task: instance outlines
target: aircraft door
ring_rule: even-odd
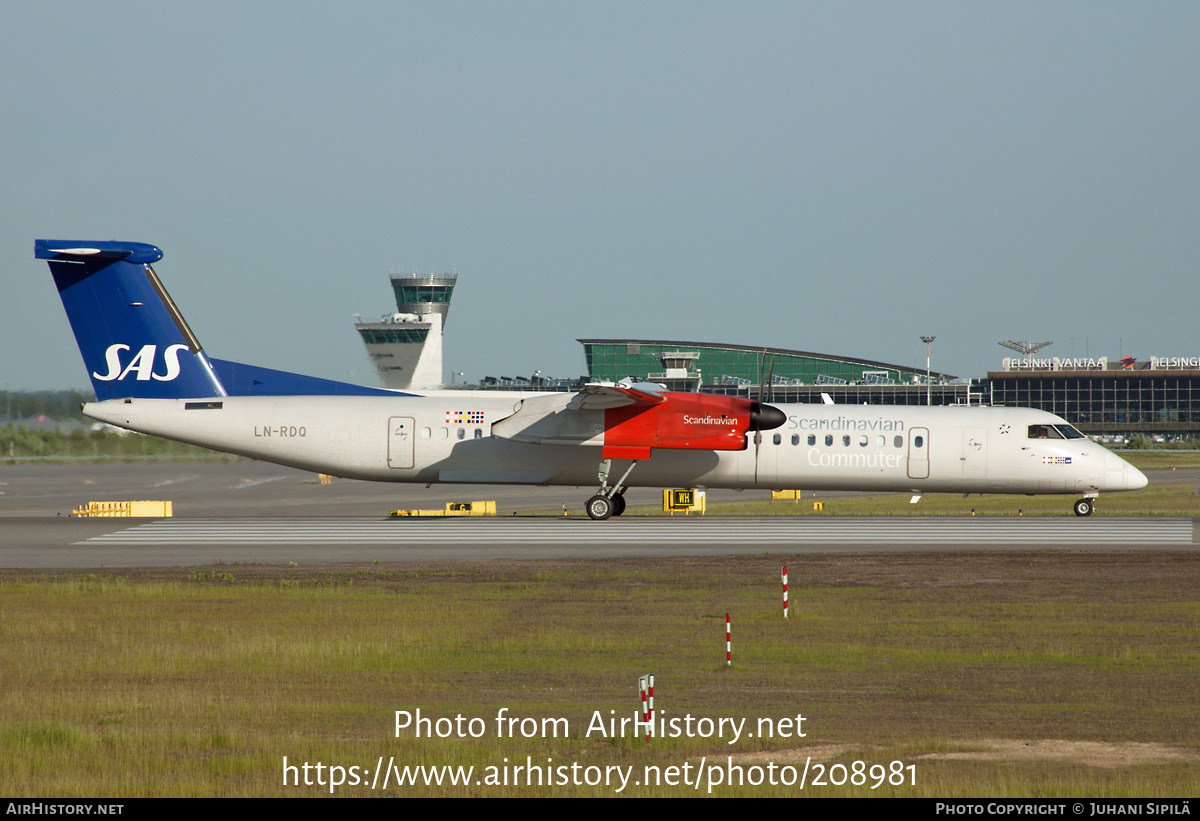
[[[982,480],[986,479],[987,469],[987,430],[983,428],[963,428],[962,433],[962,450],[961,455],[962,475],[963,479],[975,479]]]
[[[925,479],[929,477],[929,433],[927,428],[911,428],[908,442],[908,449],[907,468],[909,478],[920,479]]]
[[[388,464],[389,468],[404,469],[414,467],[415,420],[411,417],[389,417],[388,447]]]

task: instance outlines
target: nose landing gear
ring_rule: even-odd
[[[1083,517],[1090,516],[1094,510],[1094,497],[1087,497],[1079,500],[1074,503],[1073,508],[1076,515]]]

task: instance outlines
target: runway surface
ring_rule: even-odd
[[[101,531],[95,521],[64,522],[79,539],[70,543],[0,547],[0,567],[93,568],[196,566],[224,563],[306,564],[507,559],[597,558],[828,553],[986,549],[1072,548],[1077,549],[1196,549],[1193,519],[1100,519],[994,518],[940,519],[848,518],[840,520],[719,518],[632,519],[603,522],[542,517],[526,519],[444,520],[328,519],[269,520],[171,519],[114,527],[111,519]]]
[[[854,517],[845,519],[816,521],[788,517],[779,519],[717,518],[592,521],[544,519],[509,520],[481,519],[410,520],[309,519],[297,521],[160,520],[88,538],[88,544],[322,544],[332,546],[355,544],[426,545],[459,544],[619,544],[730,545],[745,542],[787,549],[819,544],[1122,544],[1192,543],[1192,519],[1113,518],[1086,522],[1026,518],[911,519]]]
[[[456,560],[592,558],[987,549],[1196,549],[1195,527],[1191,518],[963,517],[959,518],[631,517],[595,523],[579,515],[588,488],[555,488],[385,485],[341,480],[322,486],[312,474],[253,462],[185,464],[19,465],[0,468],[0,568],[98,568],[198,566],[226,563],[309,564]],[[70,518],[70,509],[89,499],[158,499],[173,498],[176,518],[157,520]],[[439,508],[448,500],[497,499],[502,515],[493,519],[388,519],[384,514],[391,508]],[[658,491],[634,489],[627,496],[631,504],[653,504],[661,497]],[[712,491],[709,498],[764,498],[765,492]],[[573,517],[554,516],[565,504]],[[1180,481],[1174,474],[1159,481]]]

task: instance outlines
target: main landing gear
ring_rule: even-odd
[[[626,503],[623,497],[625,482],[636,465],[638,461],[633,461],[617,483],[610,488],[607,482],[611,466],[611,459],[603,459],[600,463],[598,477],[601,485],[598,494],[588,500],[585,507],[589,517],[594,520],[605,520],[613,516],[620,516],[626,510]]]
[[[1094,510],[1095,497],[1086,497],[1075,502],[1073,508],[1076,515],[1083,517],[1090,516]]]

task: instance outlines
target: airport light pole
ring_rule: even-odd
[[[920,339],[926,344],[927,372],[927,406],[931,406],[931,392],[930,369],[930,345],[937,338],[934,336],[921,336]]]

